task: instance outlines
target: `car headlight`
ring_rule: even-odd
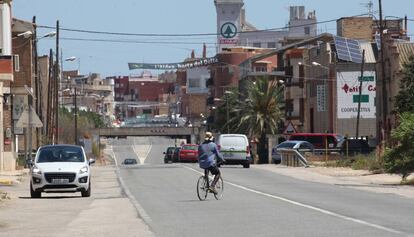
[[[41,175],[42,173],[41,171],[37,166],[33,166],[32,171],[33,174],[36,174]]]
[[[88,166],[84,166],[84,167],[80,169],[79,174],[87,173],[88,171]]]

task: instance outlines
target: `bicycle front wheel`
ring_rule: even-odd
[[[207,197],[208,191],[206,179],[204,176],[202,176],[198,179],[197,186],[197,194],[200,201],[204,201]]]
[[[221,199],[223,194],[224,188],[224,183],[222,178],[221,175],[215,186],[215,188],[217,192],[217,194],[214,194],[214,195],[217,200]]]

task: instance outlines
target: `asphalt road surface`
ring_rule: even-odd
[[[342,185],[323,184],[305,181],[254,168],[254,164],[250,169],[245,169],[240,166],[225,166],[221,168],[225,182],[223,198],[216,201],[212,195],[205,201],[199,201],[196,194],[196,182],[202,171],[197,164],[191,163],[163,164],[163,153],[168,146],[174,145],[174,140],[161,137],[137,138],[110,141],[113,153],[119,166],[121,179],[141,216],[157,236],[256,236],[410,236],[414,236],[414,200],[390,194],[381,194],[358,190]],[[123,159],[131,157],[139,158],[139,165],[127,166],[120,165]]]

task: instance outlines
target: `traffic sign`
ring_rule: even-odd
[[[21,115],[17,122],[16,127],[24,128],[31,127],[43,127],[43,125],[40,119],[33,108],[31,108],[31,121],[29,125],[29,110],[27,109],[24,110]]]
[[[297,132],[292,122],[290,121],[289,120],[287,127],[286,125],[284,132],[282,133],[287,134],[292,134]]]

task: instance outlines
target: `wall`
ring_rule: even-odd
[[[364,40],[371,41],[373,37],[372,33],[373,31],[373,21],[371,17],[346,17],[344,18],[340,18],[337,22],[337,35],[341,37],[343,37],[355,39],[360,39]]]

